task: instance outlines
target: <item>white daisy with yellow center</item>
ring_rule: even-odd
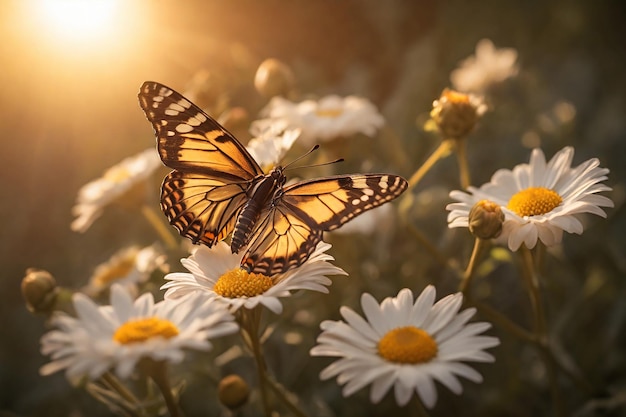
[[[326,275],[348,275],[342,269],[330,263],[334,258],[325,253],[332,245],[321,241],[309,258],[300,266],[284,273],[268,277],[261,274],[250,273],[239,267],[243,254],[232,254],[229,245],[220,241],[216,246],[210,249],[205,246],[197,247],[189,258],[180,260],[183,265],[191,273],[170,273],[164,277],[168,282],[160,288],[166,290],[165,299],[175,299],[193,293],[199,293],[210,299],[216,299],[230,306],[232,312],[242,308],[253,309],[260,304],[277,314],[282,313],[282,305],[278,298],[288,297],[292,291],[309,290],[328,293],[328,286],[333,283]]]
[[[264,170],[265,172],[269,172],[273,168],[280,162],[292,146],[295,141],[300,135],[301,129],[288,129],[285,122],[280,122],[274,123],[270,118],[257,121],[260,122],[256,129],[257,135],[248,142],[246,148],[251,155]]]
[[[393,386],[396,402],[401,406],[407,404],[415,391],[426,407],[431,408],[436,404],[437,394],[434,381],[438,381],[456,394],[463,392],[459,376],[475,382],[482,382],[482,376],[472,368],[461,362],[494,362],[493,356],[483,350],[499,345],[499,340],[494,337],[478,335],[491,327],[488,322],[467,323],[475,313],[474,307],[459,312],[462,302],[462,293],[457,293],[446,297],[435,303],[436,292],[434,286],[427,286],[415,301],[411,290],[405,288],[398,293],[397,297],[387,297],[380,305],[370,294],[364,293],[360,299],[365,318],[344,306],[339,310],[345,321],[324,321],[321,325],[322,332],[317,340],[318,344],[309,352],[314,356],[341,357],[321,372],[320,378],[325,380],[336,376],[338,383],[344,385],[343,396],[349,396],[371,383],[370,400],[377,404]]]
[[[115,283],[126,286],[132,294],[137,293],[138,285],[147,281],[155,270],[160,269],[165,272],[168,267],[166,263],[166,256],[158,244],[155,244],[142,248],[135,246],[124,248],[115,253],[109,260],[97,266],[88,283],[82,291],[92,297],[96,297]]]
[[[573,147],[565,147],[546,163],[545,157],[541,149],[533,149],[529,164],[520,164],[512,170],[500,169],[492,177],[490,182],[483,185],[479,188],[468,187],[470,194],[456,190],[449,195],[458,202],[447,205],[449,227],[468,227],[468,218],[471,208],[481,200],[487,200],[499,205],[505,216],[501,234],[496,240],[507,244],[512,251],[517,251],[523,243],[530,250],[536,245],[538,239],[549,247],[561,242],[563,232],[582,234],[584,227],[578,215],[589,213],[603,217],[607,215],[600,207],[613,207],[613,203],[609,198],[597,194],[612,189],[601,183],[607,179],[608,169],[599,167],[599,160],[595,158],[589,160],[575,167],[571,167],[574,151]]]
[[[342,97],[335,95],[330,95],[317,100],[306,100],[299,103],[295,103],[281,97],[273,97],[261,114],[275,122],[279,121],[285,123],[289,129],[301,128],[302,132],[299,140],[306,146],[312,145],[320,141],[329,141],[337,138],[351,136],[359,133],[372,137],[383,126],[385,122],[383,117],[369,100],[361,97],[353,96]],[[267,122],[263,120],[252,123],[251,132],[256,135],[258,130]]]
[[[144,181],[162,164],[159,156],[155,148],[149,148],[138,154],[123,160],[116,165],[110,168],[99,178],[84,185],[79,191],[76,203],[72,210],[72,214],[76,217],[71,224],[71,230],[84,233],[102,213],[104,207],[122,196],[134,186]]]
[[[134,300],[123,286],[117,284],[111,287],[111,306],[99,306],[83,294],[77,293],[72,297],[77,318],[61,313],[53,317],[52,324],[58,328],[47,333],[41,338],[41,353],[51,356],[52,361],[41,368],[41,374],[47,375],[64,369],[69,380],[75,380],[86,376],[92,380],[113,369],[119,377],[126,378],[131,375],[137,363],[143,358],[174,363],[183,361],[185,349],[209,350],[212,346],[208,339],[236,332],[238,328],[233,316],[221,305],[192,296],[174,300],[167,300],[155,303],[152,294],[146,293]]]

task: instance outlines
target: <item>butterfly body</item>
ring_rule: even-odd
[[[322,239],[324,231],[334,230],[361,213],[398,197],[407,187],[407,181],[402,177],[390,174],[365,174],[337,175],[298,182],[288,185],[282,167],[276,167],[269,173],[265,173],[240,142],[217,122],[195,105],[174,90],[155,82],[144,82],[139,93],[139,102],[156,133],[158,150],[164,164],[173,169],[164,179],[161,191],[161,207],[172,226],[195,244],[201,243],[211,247],[231,234],[231,249],[235,254],[246,248],[240,266],[250,271],[270,276],[287,271],[304,263]]]
[[[284,185],[286,178],[283,173],[283,169],[280,166],[273,169],[268,175],[261,177],[259,181],[250,185],[247,194],[249,199],[242,208],[232,233],[231,246],[232,253],[238,253],[242,247],[248,244],[255,225],[259,219],[262,211],[269,203],[275,199],[274,194]]]

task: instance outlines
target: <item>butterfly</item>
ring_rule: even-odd
[[[402,177],[390,174],[361,174],[328,176],[287,185],[283,167],[277,166],[266,174],[242,144],[222,126],[197,106],[174,90],[159,83],[147,81],[141,87],[138,96],[140,105],[155,131],[158,151],[164,164],[173,169],[164,179],[161,189],[161,207],[172,226],[195,244],[201,243],[211,247],[231,234],[231,251],[236,254],[246,247],[240,266],[248,271],[270,276],[287,271],[302,264],[307,260],[323,237],[323,232],[336,229],[363,212],[395,199],[407,188],[407,181]]]

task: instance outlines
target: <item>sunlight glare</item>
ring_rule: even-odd
[[[48,27],[62,37],[69,40],[83,40],[92,39],[95,37],[102,37],[113,32],[113,20],[118,4],[118,0],[42,0],[40,7],[41,16]]]

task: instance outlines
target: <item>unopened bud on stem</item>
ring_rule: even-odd
[[[461,139],[467,136],[474,127],[476,123],[484,113],[486,111],[486,107],[481,98],[473,95],[460,93],[446,88],[442,93],[439,99],[435,100],[430,115],[444,139]]]
[[[470,211],[468,220],[470,232],[479,239],[490,239],[498,237],[502,231],[502,227],[505,217],[499,205],[489,200],[481,200],[474,205]]]
[[[50,314],[54,309],[59,291],[56,281],[52,275],[48,271],[32,268],[28,268],[21,284],[21,291],[27,307],[32,313],[45,314]]]
[[[294,74],[288,66],[282,62],[273,58],[264,60],[257,70],[254,82],[255,87],[260,94],[267,98],[278,96],[282,96],[287,97],[294,87],[295,81]]]
[[[218,389],[218,397],[221,403],[232,410],[244,405],[248,399],[250,391],[248,384],[238,375],[232,374],[225,377],[219,382]]]

